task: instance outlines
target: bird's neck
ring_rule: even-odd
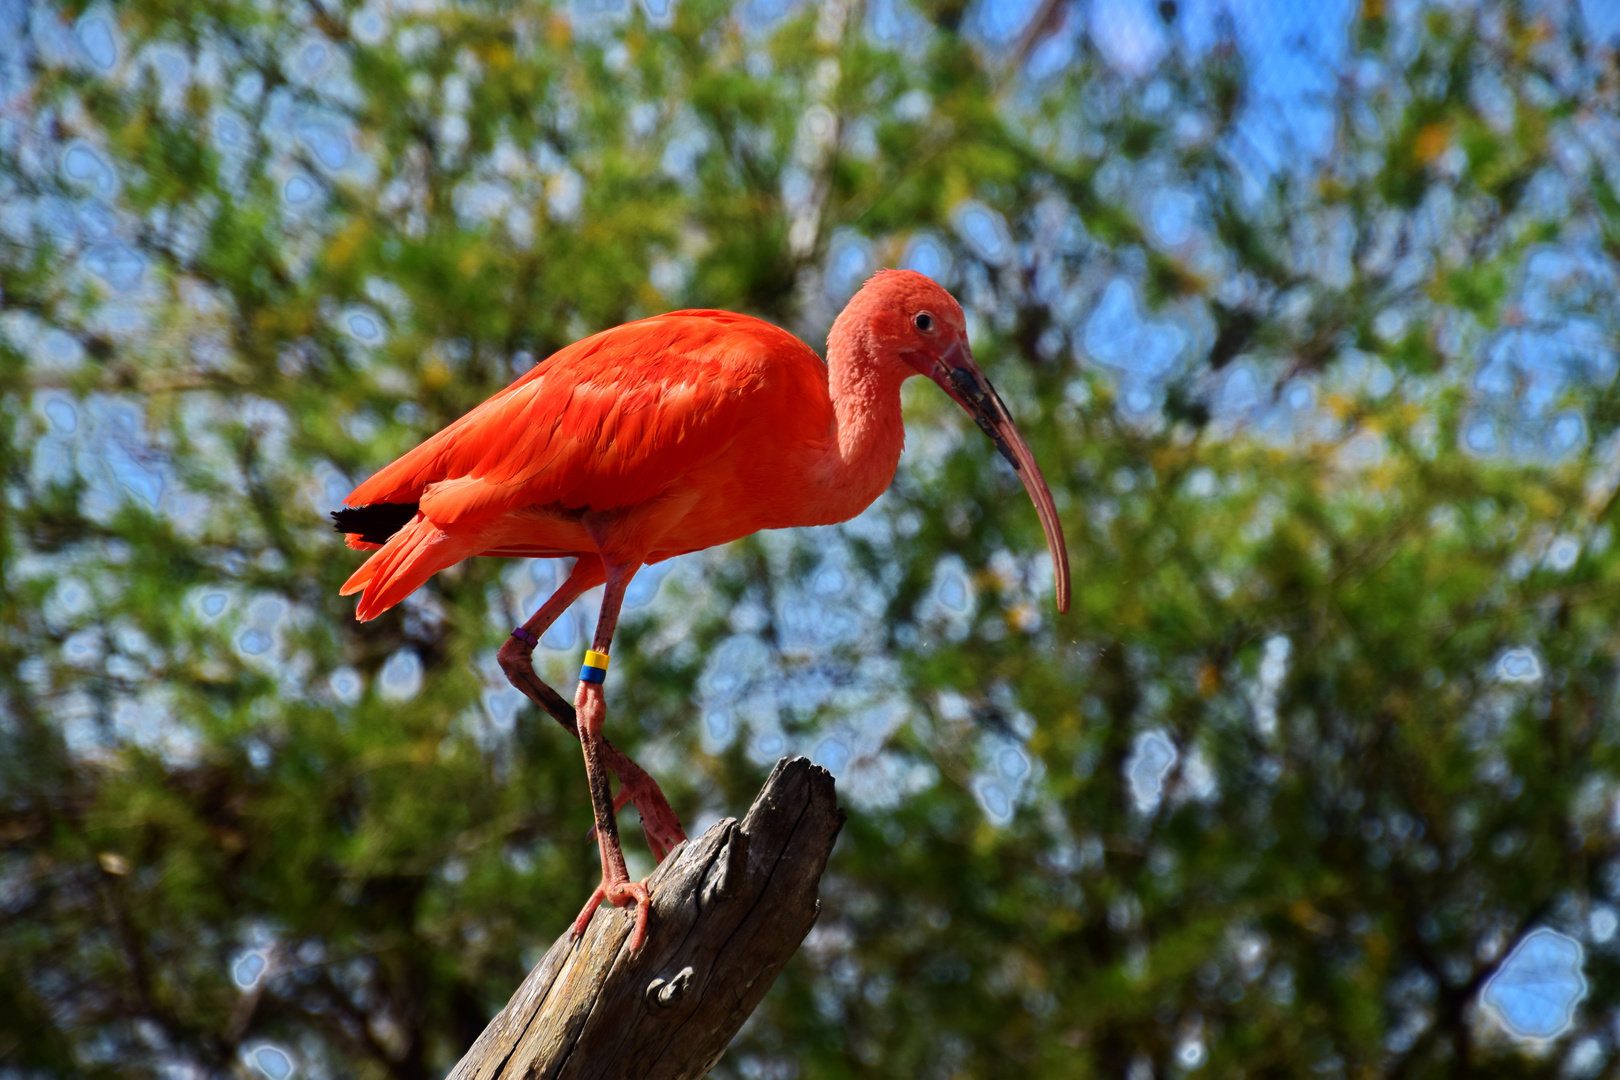
[[[824,457],[822,481],[832,520],[844,520],[860,512],[880,495],[894,479],[904,440],[899,389],[906,370],[875,355],[877,346],[863,336],[835,325],[828,344],[828,385],[835,426]]]

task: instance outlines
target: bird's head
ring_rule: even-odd
[[[1010,413],[971,354],[963,311],[949,292],[924,274],[903,270],[879,271],[852,299],[840,321],[852,315],[880,351],[906,365],[902,375],[921,374],[938,384],[973,420],[1016,471],[1036,508],[1053,559],[1058,610],[1066,613],[1070,598],[1070,574],[1064,538],[1050,490]]]

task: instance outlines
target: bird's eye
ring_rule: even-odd
[[[926,312],[922,312],[915,315],[913,319],[914,324],[918,330],[926,333],[933,329],[934,321],[932,316]]]

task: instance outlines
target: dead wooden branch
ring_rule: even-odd
[[[651,877],[652,911],[646,944],[639,955],[627,954],[634,910],[599,909],[581,942],[560,938],[454,1069],[450,1080],[660,1078],[700,1078],[715,1064],[811,928],[818,914],[817,886],[845,816],[836,806],[833,776],[803,758],[779,761],[743,822],[726,819],[672,853]]]

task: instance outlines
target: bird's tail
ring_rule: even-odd
[[[436,572],[479,552],[476,537],[448,533],[419,513],[411,521],[392,535],[342,586],[340,595],[362,594],[356,609],[358,621],[369,621],[404,599]]]

